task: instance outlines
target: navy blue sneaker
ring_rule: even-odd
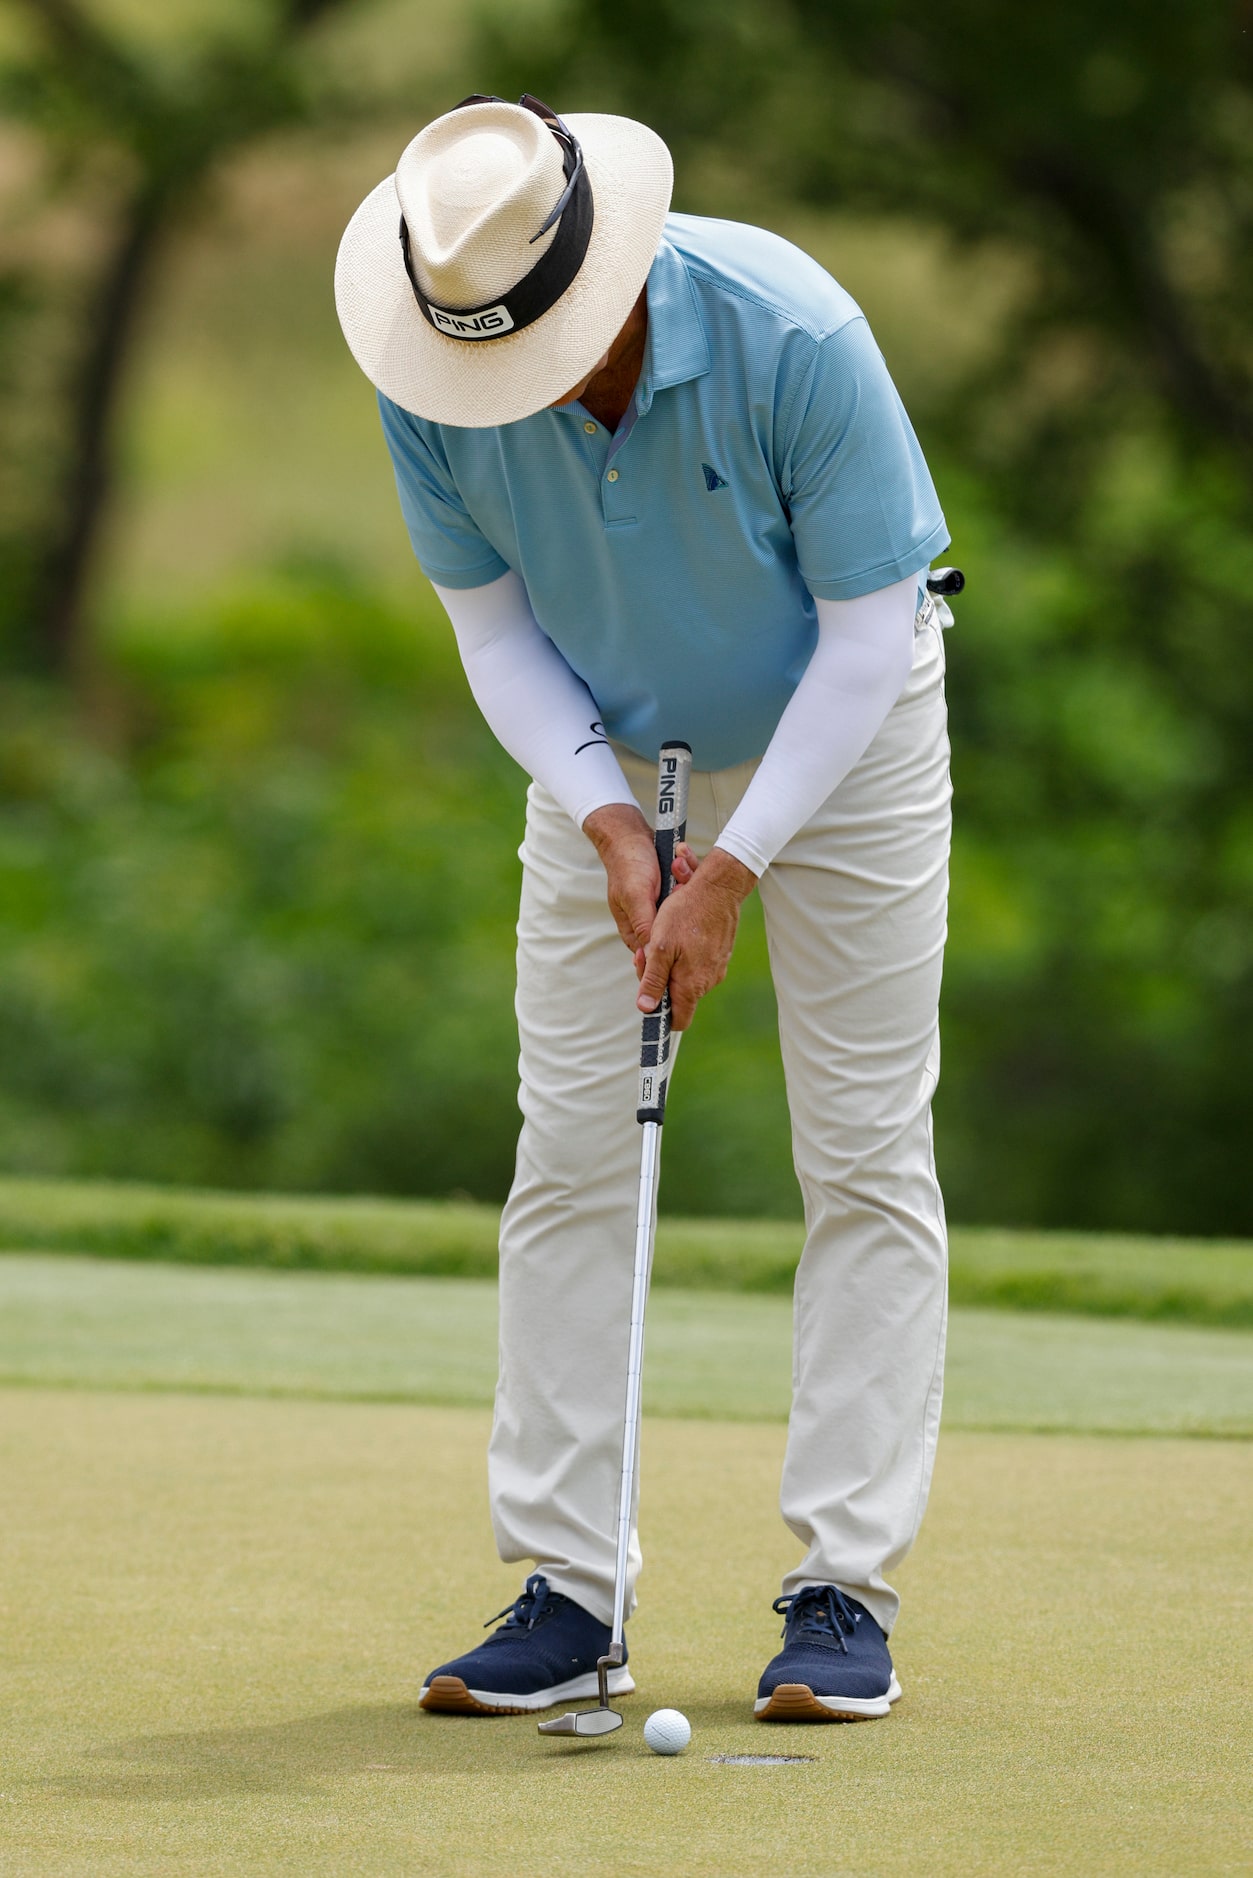
[[[466,1714],[508,1714],[534,1712],[570,1700],[598,1694],[597,1659],[608,1652],[612,1631],[572,1600],[552,1590],[542,1574],[530,1575],[518,1600],[497,1615],[506,1621],[474,1650],[434,1670],[425,1679],[418,1702],[423,1709]],[[630,1693],[636,1688],[626,1665],[609,1671],[609,1692],[614,1695]]]
[[[784,1647],[763,1672],[754,1707],[756,1718],[765,1721],[813,1722],[862,1720],[884,1716],[902,1693],[893,1670],[886,1635],[864,1606],[831,1585],[811,1585],[775,1601],[773,1611],[785,1615]]]

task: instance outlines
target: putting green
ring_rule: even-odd
[[[20,1878],[136,1878],[148,1874],[523,1878],[604,1872],[710,1878],[948,1873],[1213,1873],[1246,1869],[1248,1717],[1237,1696],[1240,1590],[1248,1564],[1249,1449],[1238,1443],[952,1433],[943,1444],[931,1514],[901,1581],[907,1599],[895,1646],[906,1697],[889,1720],[856,1728],[767,1729],[749,1719],[755,1676],[776,1642],[768,1599],[795,1551],[774,1510],[783,1429],[773,1424],[650,1421],[643,1441],[646,1572],[631,1641],[639,1689],[622,1732],[600,1746],[542,1741],[529,1721],[424,1717],[414,1707],[416,1673],[465,1644],[516,1589],[516,1574],[495,1563],[483,1497],[483,1410],[22,1388],[0,1391],[5,1698],[0,1710],[0,1870]],[[676,1761],[650,1757],[640,1739],[642,1716],[659,1705],[681,1706],[695,1725],[692,1747]],[[710,1756],[769,1752],[813,1757],[781,1768],[719,1765]]]
[[[491,1403],[496,1364],[496,1293],[489,1281],[380,1277],[130,1264],[67,1255],[0,1255],[0,1381],[97,1387],[174,1389],[478,1405]],[[947,1428],[1238,1435],[1253,1433],[1253,1341],[1248,1332],[957,1308],[952,1313],[945,1409]],[[650,1300],[644,1403],[651,1413],[742,1420],[783,1420],[787,1415],[791,1370],[790,1304],[781,1298],[662,1288]]]

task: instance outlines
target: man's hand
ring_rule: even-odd
[[[736,858],[715,847],[702,863],[685,842],[675,850],[672,891],[660,911],[656,908],[661,879],[652,832],[638,807],[615,803],[594,811],[582,824],[606,869],[608,902],[620,936],[632,952],[641,985],[637,1003],[643,1013],[655,1011],[669,983],[674,1030],[688,1028],[700,998],[725,978],[738,925],[740,905],[756,884],[756,876]]]
[[[633,954],[640,953],[648,942],[656,912],[661,877],[652,834],[642,812],[632,804],[610,804],[592,812],[583,823],[583,831],[592,841],[606,871],[608,902],[620,936]]]
[[[676,854],[674,877],[676,885],[657,913],[647,945],[635,955],[641,981],[637,1007],[646,1014],[655,1010],[669,984],[673,1028],[680,1032],[689,1026],[700,998],[725,978],[738,926],[741,905],[756,884],[756,875],[734,856],[715,847],[701,863],[685,844]]]

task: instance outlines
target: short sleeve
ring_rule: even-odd
[[[921,570],[948,544],[949,537],[933,482],[906,412],[864,318],[857,317],[819,341],[790,413],[782,479],[802,579],[815,598],[844,601],[878,590]]]
[[[467,589],[489,583],[509,571],[508,565],[482,534],[463,503],[436,432],[380,394],[378,398],[384,433],[392,460],[403,517],[420,566],[431,581],[451,589]]]

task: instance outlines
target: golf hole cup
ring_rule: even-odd
[[[662,1755],[676,1755],[686,1748],[691,1738],[691,1727],[685,1716],[678,1711],[669,1708],[656,1711],[645,1722],[643,1731],[646,1744],[656,1753]]]

